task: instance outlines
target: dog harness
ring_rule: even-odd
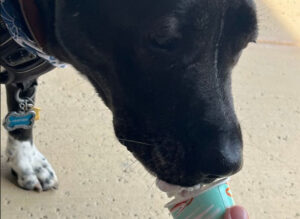
[[[27,29],[26,24],[24,20],[23,15],[19,13],[18,12],[13,5],[11,0],[0,0],[1,7],[0,8],[1,16],[10,34],[15,41],[31,53],[40,57],[46,60],[50,63],[56,67],[65,67],[66,65],[58,60],[54,57],[46,54],[34,40],[30,38]]]
[[[39,76],[50,71],[55,67],[65,67],[66,65],[58,60],[54,57],[46,54],[42,48],[45,47],[45,35],[43,32],[43,25],[41,22],[41,17],[38,9],[33,0],[0,0],[0,84],[25,83],[28,81],[36,79]]]

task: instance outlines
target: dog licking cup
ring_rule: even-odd
[[[168,197],[173,197],[175,198],[164,206],[168,208],[174,219],[193,219],[204,218],[219,219],[223,219],[226,209],[231,207],[235,204],[228,183],[228,179],[221,179],[211,184],[207,185],[197,185],[193,187],[186,188],[169,184],[158,179],[156,183],[159,189],[167,193]]]

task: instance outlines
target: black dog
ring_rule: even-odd
[[[113,114],[113,123],[116,135],[120,142],[156,177],[168,183],[188,187],[201,183],[209,183],[218,178],[231,175],[240,170],[242,163],[242,137],[239,123],[235,115],[231,91],[231,71],[238,60],[242,50],[251,42],[255,41],[257,34],[257,22],[254,2],[250,0],[140,0],[133,1],[115,0],[96,0],[82,1],[60,0],[34,0],[40,13],[45,35],[44,51],[64,62],[69,63],[88,78]],[[10,133],[7,152],[12,169],[17,173],[19,186],[28,189],[49,189],[56,185],[57,179],[50,165],[34,146],[31,139],[31,130],[18,129]],[[8,84],[8,101],[10,106],[14,105],[13,88]]]

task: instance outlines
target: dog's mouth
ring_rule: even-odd
[[[162,180],[158,179],[156,180],[156,184],[159,189],[167,194],[169,198],[173,197],[188,198],[193,196],[199,192],[203,185],[204,184],[198,184],[191,187],[184,187],[177,185],[173,185],[166,182]]]
[[[158,179],[156,180],[156,184],[160,190],[161,190],[168,193],[171,192],[182,190],[193,191],[199,189],[200,189],[202,184],[198,184],[191,187],[184,187],[177,185],[170,184],[162,180]]]
[[[212,186],[221,182],[229,180],[229,178],[219,178],[209,183],[201,184],[203,183],[199,184],[189,187],[184,187],[177,185],[173,185],[166,182],[162,180],[158,179],[156,180],[156,184],[159,189],[167,194],[169,198],[172,197],[178,198],[181,199],[185,199],[189,198],[194,197],[202,191],[203,191]]]

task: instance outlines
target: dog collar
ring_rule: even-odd
[[[41,21],[41,17],[39,13],[38,9],[34,2],[34,0],[19,0],[20,9],[21,9],[23,17],[27,25],[27,27],[35,41],[36,41],[39,47],[41,48],[45,47],[45,35],[43,29],[43,27]]]

